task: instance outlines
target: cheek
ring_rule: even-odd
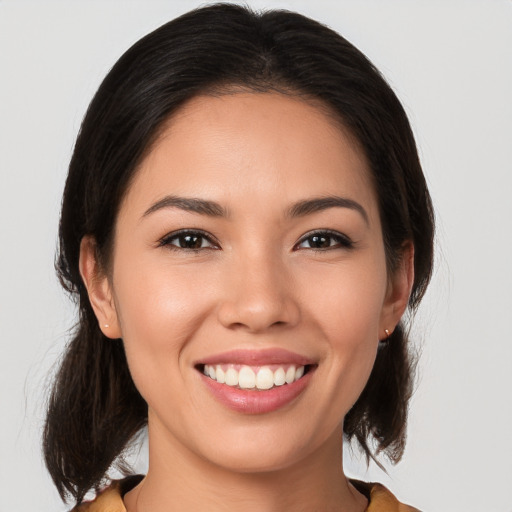
[[[141,394],[145,395],[144,390],[148,386],[164,388],[163,383],[176,381],[187,360],[187,344],[211,310],[214,301],[211,295],[213,288],[212,283],[205,284],[204,277],[183,267],[174,267],[149,259],[143,262],[128,258],[120,259],[116,263],[116,272],[113,279],[117,312],[128,362],[133,378]]]
[[[309,297],[308,301],[313,308],[319,321],[331,340],[350,341],[357,345],[364,344],[365,339],[377,340],[379,332],[379,324],[387,288],[387,278],[384,258],[368,257],[354,264],[350,261],[345,264],[333,265],[327,265],[315,268],[315,275],[305,276],[310,285],[302,287]]]
[[[379,258],[364,265],[340,267],[334,271],[330,268],[318,273],[309,290],[310,297],[316,297],[312,302],[311,321],[317,325],[326,343],[326,378],[336,384],[330,388],[332,392],[331,401],[339,405],[339,409],[344,415],[357,399],[364,388],[373,367],[378,346],[380,320],[387,284],[385,266]]]

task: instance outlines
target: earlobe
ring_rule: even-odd
[[[98,321],[100,329],[106,337],[116,339],[121,337],[121,332],[114,302],[110,283],[107,276],[103,271],[98,261],[96,243],[93,236],[84,236],[81,241],[80,250],[79,268],[82,279],[86,287],[91,305]]]
[[[399,322],[407,307],[412,288],[414,281],[414,245],[409,241],[403,245],[401,257],[398,266],[390,277],[386,296],[382,312],[380,326],[379,339],[385,339],[392,333]]]

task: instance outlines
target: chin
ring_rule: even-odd
[[[308,456],[318,446],[323,443],[321,439],[313,439],[309,436],[296,432],[290,432],[286,425],[281,425],[276,429],[261,427],[229,432],[224,435],[216,436],[208,446],[202,451],[201,456],[220,468],[237,473],[267,473],[281,470],[292,467]]]

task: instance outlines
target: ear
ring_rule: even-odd
[[[403,244],[400,260],[397,267],[394,272],[389,278],[387,291],[381,314],[381,319],[379,329],[379,340],[385,340],[393,331],[399,322],[407,307],[412,288],[414,281],[414,246],[410,241]]]
[[[84,236],[81,241],[80,249],[79,268],[80,273],[87,290],[90,302],[99,324],[100,329],[106,337],[116,339],[122,337],[110,283],[106,274],[101,268],[98,260],[96,240],[91,236]]]

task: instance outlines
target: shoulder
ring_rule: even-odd
[[[127,512],[123,502],[123,496],[140,482],[144,476],[140,475],[133,475],[121,480],[115,480],[107,487],[99,493],[93,501],[84,502],[73,509],[71,512]]]
[[[351,480],[352,485],[360,492],[368,498],[369,504],[366,512],[421,512],[417,509],[399,502],[395,496],[385,487],[378,483],[369,483],[356,480]]]

